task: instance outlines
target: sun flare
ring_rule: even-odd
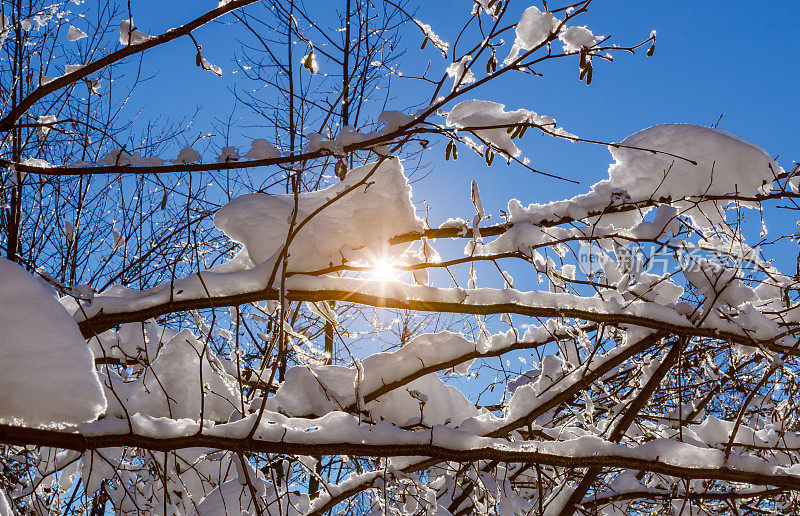
[[[374,279],[382,281],[391,281],[395,279],[398,271],[393,267],[389,261],[385,260],[377,260],[371,264],[371,275]]]

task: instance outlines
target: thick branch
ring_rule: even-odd
[[[78,433],[0,425],[0,442],[15,445],[32,445],[84,451],[115,447],[133,447],[161,451],[169,451],[197,447],[243,452],[312,455],[339,455],[385,457],[410,456],[428,456],[443,461],[468,462],[479,460],[496,460],[502,462],[515,462],[536,463],[569,468],[606,467],[643,470],[687,479],[702,478],[771,486],[800,490],[800,477],[781,474],[774,475],[725,467],[699,466],[695,467],[678,465],[634,455],[620,454],[593,454],[568,456],[537,450],[519,450],[496,447],[480,447],[465,449],[450,448],[427,444],[304,443],[241,439],[203,435],[169,438],[156,438],[133,434],[101,435],[85,435]]]
[[[714,338],[749,346],[760,345],[783,352],[787,351],[786,347],[775,342],[786,335],[775,335],[772,339],[757,341],[747,335],[720,330],[712,327],[695,327],[686,320],[686,324],[635,314],[636,303],[613,310],[592,309],[570,306],[568,298],[578,300],[591,299],[565,295],[563,302],[554,304],[546,292],[529,293],[543,296],[541,300],[520,300],[497,303],[482,302],[478,296],[482,288],[475,291],[462,291],[458,289],[436,289],[428,287],[414,287],[395,282],[359,281],[361,288],[343,289],[322,288],[313,290],[289,289],[286,298],[291,301],[340,301],[375,307],[430,312],[484,315],[509,313],[531,317],[568,318],[613,325],[633,325],[682,336]],[[257,301],[278,300],[278,289],[269,288],[236,294],[175,299],[150,304],[141,308],[121,309],[112,313],[102,310],[78,323],[84,336],[88,338],[123,323],[140,322],[173,312],[234,306]],[[442,297],[454,298],[461,292],[462,302],[435,300]],[[506,290],[506,300],[512,294],[522,297],[525,293]],[[412,294],[429,294],[426,299],[411,298]],[[347,278],[324,278],[340,282]],[[400,291],[393,293],[395,286],[400,286]],[[377,294],[384,289],[385,295]]]

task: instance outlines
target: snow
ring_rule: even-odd
[[[497,356],[514,349],[537,347],[563,333],[555,328],[530,327],[521,340],[513,331],[492,335],[480,351],[475,343],[468,340],[461,334],[446,332],[419,335],[395,352],[374,354],[364,359],[361,365],[363,373],[359,379],[358,391],[362,398],[373,400],[377,391],[388,386],[394,389],[366,405],[372,415],[401,425],[419,419],[420,413],[419,403],[410,399],[424,400],[423,422],[427,424],[458,424],[466,418],[477,416],[476,410],[459,392],[442,384],[435,375],[422,373],[452,367],[465,375],[471,362],[479,356]],[[287,372],[286,381],[266,406],[272,410],[278,410],[297,416],[322,415],[328,412],[354,406],[356,402],[356,369],[339,366],[314,367],[294,367]]]
[[[317,511],[334,496],[342,492],[346,492],[349,488],[371,483],[380,477],[383,471],[368,471],[364,473],[351,472],[346,479],[338,484],[329,484],[324,491],[321,492],[319,497],[311,501],[310,511]]]
[[[108,166],[157,166],[162,164],[164,161],[156,157],[141,157],[138,152],[131,153],[123,149],[117,148],[112,148],[107,153],[97,164]]]
[[[130,423],[133,434],[160,439],[165,439],[185,437],[197,434],[201,427],[196,420],[191,418],[155,417],[146,414],[136,413],[124,420],[125,424]]]
[[[485,435],[497,428],[508,426],[513,426],[533,416],[539,416],[544,412],[542,408],[555,400],[566,392],[574,391],[576,386],[585,378],[585,369],[577,368],[567,372],[565,361],[558,355],[546,355],[543,360],[539,375],[535,380],[517,385],[509,402],[504,417],[493,421],[466,421],[462,427],[474,426],[475,431]],[[630,351],[641,339],[629,338],[626,343],[613,349],[604,355],[598,356],[594,363],[593,371],[606,371],[612,368],[630,355]]]
[[[128,325],[90,340],[92,351],[131,363],[124,373],[105,372],[109,417],[81,428],[88,432],[133,432],[154,437],[181,437],[198,432],[240,439],[253,428],[255,439],[308,445],[332,443],[432,445],[455,451],[496,449],[591,460],[607,455],[609,467],[619,467],[620,457],[645,460],[703,475],[711,467],[776,475],[797,474],[785,458],[767,461],[736,448],[728,459],[722,453],[734,423],[698,413],[684,429],[679,443],[675,426],[659,418],[632,427],[623,446],[599,438],[625,406],[625,397],[602,406],[606,381],[620,373],[637,375],[640,386],[661,362],[636,342],[656,330],[724,339],[736,346],[744,342],[792,346],[785,327],[800,310],[784,310],[778,298],[791,280],[778,274],[756,289],[740,279],[743,272],[701,259],[679,272],[707,300],[702,312],[687,302],[680,276],[660,276],[643,271],[641,261],[625,252],[626,241],[665,239],[674,247],[695,248],[674,236],[683,228],[677,217],[698,215],[683,197],[705,194],[710,177],[697,172],[713,162],[715,195],[759,192],[779,169],[763,150],[716,130],[675,124],[645,130],[624,141],[671,153],[687,152],[698,164],[645,150],[610,147],[616,161],[609,169],[609,179],[596,184],[590,193],[564,201],[524,207],[517,201],[509,202],[509,220],[501,236],[483,241],[476,230],[465,252],[478,257],[520,250],[549,281],[549,289],[521,293],[512,287],[513,279],[499,267],[506,289],[434,288],[386,280],[376,281],[342,275],[293,274],[285,279],[287,297],[294,302],[307,300],[310,313],[323,317],[332,313],[327,306],[312,301],[349,292],[374,298],[366,303],[412,308],[414,302],[447,303],[462,313],[504,313],[521,313],[529,316],[598,321],[589,331],[547,320],[544,327],[530,327],[521,339],[516,328],[491,336],[483,325],[476,342],[458,333],[423,334],[392,353],[377,353],[345,366],[307,362],[288,370],[274,397],[242,402],[228,363],[213,356],[205,342],[188,332],[165,333],[152,323]],[[355,189],[311,219],[289,248],[289,271],[303,272],[349,261],[365,264],[393,258],[405,265],[441,260],[424,238],[417,252],[404,245],[389,247],[386,240],[397,234],[422,231],[425,226],[415,215],[411,191],[398,158],[351,170],[339,184],[298,196],[298,223],[349,187]],[[235,199],[216,213],[215,225],[243,247],[228,264],[141,292],[114,286],[74,313],[76,319],[143,309],[171,302],[260,291],[265,298],[277,296],[267,283],[285,241],[295,204],[293,195],[250,194]],[[524,349],[537,349],[537,359],[503,391],[510,396],[502,417],[476,408],[459,390],[442,382],[436,371],[467,373],[472,360]],[[508,112],[502,104],[470,99],[453,107],[447,125],[469,130],[509,154],[519,151],[504,129],[485,129],[491,125],[513,124],[539,116],[526,110]],[[596,295],[567,294],[567,282],[575,279],[576,267],[534,250],[593,238],[603,254]],[[240,478],[223,478],[205,491],[200,513],[217,514],[235,500],[248,500]],[[735,440],[741,444],[800,443],[798,435],[744,419]],[[292,490],[267,482],[253,469],[260,498],[284,504]],[[319,148],[339,148],[366,136],[346,126],[333,141],[309,138]],[[553,423],[552,416],[566,398],[582,397],[586,408]],[[303,361],[310,337],[286,324],[290,344]],[[254,140],[246,158],[265,159],[281,154],[264,140]],[[382,131],[394,130],[411,120],[402,111],[381,114]],[[625,473],[604,480],[615,489],[639,489],[635,476]],[[607,347],[595,347],[588,339],[605,322],[614,334]],[[523,441],[514,431],[528,424],[555,441]],[[726,234],[716,239],[700,235],[703,248],[729,253]],[[680,200],[654,207],[647,200],[657,186]],[[629,205],[637,209],[618,217],[600,218],[597,211]],[[521,497],[497,501],[498,510],[526,509]],[[473,181],[474,226],[486,217]],[[365,474],[343,482],[342,486],[375,480],[381,475]],[[458,227],[468,237],[467,222],[452,218],[442,227]],[[221,159],[240,159],[238,147],[225,147]],[[117,149],[107,159],[133,161],[133,156]],[[570,493],[550,493],[549,510]],[[589,362],[597,375],[587,389],[585,382]],[[298,494],[290,506],[307,507],[305,495]],[[732,355],[751,354],[760,350],[734,348]],[[232,332],[218,327],[215,333],[230,341]],[[205,396],[204,424],[199,423],[201,396]],[[785,320],[763,312],[769,303]],[[653,171],[672,167],[666,180]],[[146,357],[151,369],[131,364]],[[704,141],[701,154],[693,153],[696,141]],[[301,458],[300,462],[313,470],[314,460]],[[265,408],[257,427],[254,411]],[[415,274],[417,282],[425,285],[428,278]],[[748,254],[752,249],[739,248],[735,253]]]
[[[0,516],[14,516],[11,505],[4,491],[0,488]]]
[[[200,153],[191,147],[185,147],[179,152],[177,157],[171,161],[174,163],[181,164],[188,164],[196,162],[201,160],[201,156]]]
[[[332,140],[328,139],[324,134],[312,132],[305,135],[308,143],[305,147],[305,152],[316,152],[322,150],[327,151],[339,157],[344,157],[344,150],[345,146],[358,144],[374,138],[378,137],[379,133],[373,131],[365,133],[360,132],[354,127],[350,125],[342,126],[338,135]],[[378,154],[385,155],[385,150],[382,146],[372,147]]]
[[[408,184],[399,159],[391,158],[377,165],[373,163],[350,170],[344,180],[324,189],[299,195],[297,221],[298,225],[327,202],[351,188],[355,189],[313,217],[299,232],[289,248],[289,270],[295,271],[320,269],[343,261],[360,259],[374,262],[379,257],[385,259],[404,250],[402,246],[389,247],[386,242],[390,237],[407,232],[422,230],[422,222],[416,218],[411,200],[411,188]],[[249,260],[256,265],[274,257],[284,247],[294,206],[293,195],[269,195],[256,193],[240,196],[221,208],[214,217],[214,224],[230,238],[243,244]],[[369,225],[362,224],[364,220],[372,221]],[[366,178],[366,184],[358,186]]]
[[[73,42],[77,41],[84,38],[88,38],[88,35],[80,29],[71,25],[69,28],[67,36],[68,41]]]
[[[211,72],[220,77],[223,75],[223,71],[221,67],[212,63],[205,58],[201,58],[201,65],[203,69]]]
[[[459,87],[475,82],[475,76],[471,69],[467,67],[472,58],[468,54],[459,60],[451,63],[446,70],[446,74],[450,77],[454,79],[453,90],[454,91]]]
[[[550,13],[540,11],[536,6],[531,6],[524,11],[522,16],[515,29],[516,37],[510,53],[505,62],[508,63],[516,59],[519,55],[521,51],[531,50],[546,41],[549,36],[554,33],[560,22],[557,18]]]
[[[674,200],[705,195],[729,195],[738,193],[743,196],[753,196],[766,184],[770,184],[775,176],[784,170],[772,160],[763,149],[718,129],[686,124],[667,124],[644,129],[621,141],[620,145],[635,147],[645,150],[608,146],[615,161],[608,167],[609,178],[593,185],[590,192],[562,201],[524,206],[516,199],[509,200],[508,209],[511,222],[528,221],[535,224],[543,224],[563,218],[576,220],[585,219],[592,213],[600,213],[612,206],[636,203],[651,199],[670,198]],[[717,208],[703,209],[706,202],[695,208],[692,203],[677,201],[671,205],[703,228],[722,221]],[[618,228],[630,228],[642,222],[646,209],[607,214],[593,221]],[[655,226],[641,226],[643,239]],[[666,211],[658,221],[669,223]]]
[[[449,43],[441,39],[433,30],[431,26],[422,22],[418,20],[414,19],[414,23],[422,30],[425,36],[435,47],[441,51],[443,57],[446,57],[449,47]]]
[[[112,245],[112,250],[115,251],[124,245],[126,241],[122,235],[117,229],[112,227],[112,236],[113,240]]]
[[[10,21],[8,17],[4,14],[0,14],[0,46],[1,48],[5,41],[8,37],[10,33]]]
[[[738,272],[736,268],[726,267],[718,263],[702,258],[689,262],[683,271],[684,276],[697,290],[699,294],[705,296],[707,307],[714,305],[727,305],[735,308],[744,303],[758,300],[759,298],[755,291],[736,277]]]
[[[676,198],[692,195],[724,195],[738,192],[742,195],[752,196],[766,183],[772,182],[775,175],[782,170],[763,149],[721,130],[688,124],[665,124],[642,130],[619,142],[623,145],[665,152],[695,161],[696,165],[674,157],[636,149],[608,147],[615,161],[609,168],[609,182],[615,187],[624,188],[633,199],[646,198],[652,195]]]
[[[321,415],[356,405],[357,391],[363,398],[395,380],[400,380],[415,373],[420,364],[437,362],[433,352],[444,345],[461,344],[453,350],[474,349],[474,345],[461,337],[446,332],[438,335],[423,335],[411,341],[398,352],[374,354],[366,358],[361,365],[363,373],[358,378],[357,369],[338,366],[297,366],[287,370],[285,382],[271,399],[267,400],[267,409],[297,416]],[[397,425],[418,424],[434,425],[450,423],[457,424],[467,418],[477,416],[477,410],[455,387],[445,385],[436,374],[426,374],[366,404],[365,408],[375,418],[389,421]]]
[[[131,19],[123,20],[120,24],[120,35],[119,40],[120,44],[124,46],[140,44],[150,39],[152,36],[141,32],[134,27]]]
[[[583,47],[589,48],[595,45],[598,40],[586,26],[571,26],[573,27],[563,28],[559,34],[559,38],[564,44],[564,48],[565,52],[577,52]]]
[[[187,419],[195,422],[200,418],[202,408],[204,420],[223,421],[237,408],[241,409],[241,401],[235,380],[224,371],[224,367],[213,355],[209,349],[188,330],[182,330],[163,345],[155,356],[150,355],[151,363],[146,372],[131,382],[126,382],[112,370],[104,374],[104,382],[109,390],[107,397],[109,401],[108,414],[119,417],[138,413],[157,418]],[[136,355],[129,344],[120,347],[126,350],[126,355]],[[97,343],[92,344],[110,352],[107,340],[105,344]],[[144,345],[145,349],[151,344],[157,344],[158,340]],[[170,332],[160,338],[169,337]]]
[[[37,133],[40,138],[44,138],[48,135],[52,128],[51,126],[58,121],[56,116],[52,115],[44,115],[37,118],[37,123],[41,125],[37,129]]]
[[[313,74],[319,73],[319,65],[316,59],[315,53],[312,48],[308,54],[304,55],[301,60],[301,64]]]
[[[348,401],[354,401],[354,394],[350,396],[350,400],[342,399],[348,395],[348,391],[353,391],[355,377],[354,370],[341,366],[323,366],[315,367],[297,366],[289,369],[286,373],[285,380],[278,392],[267,401],[267,409],[273,411],[296,416],[315,415],[322,415],[335,410],[342,410],[349,405]]]
[[[676,233],[680,230],[680,224],[677,217],[679,213],[676,207],[666,205],[662,205],[657,208],[655,218],[651,221],[643,221],[632,229],[636,238],[645,240],[657,238],[669,232]]]
[[[177,330],[160,327],[152,321],[141,323],[130,323],[122,324],[117,331],[109,330],[91,338],[88,342],[94,356],[98,358],[105,357],[121,360],[127,362],[134,362],[138,360],[148,362],[157,355],[159,349],[177,335]]]
[[[97,418],[106,409],[106,401],[94,365],[94,359],[74,321],[54,297],[54,293],[40,281],[9,260],[0,258],[0,370],[0,421],[30,424],[67,423],[79,423]]]
[[[265,139],[254,139],[251,144],[251,149],[243,156],[252,159],[270,159],[280,157],[281,154],[279,150],[273,146]]]
[[[96,94],[98,93],[101,87],[100,80],[96,78],[84,78],[84,79],[89,87],[90,87],[92,92]]]
[[[668,197],[676,200],[688,196],[713,195],[732,195],[753,196],[766,185],[771,184],[775,176],[783,171],[763,149],[726,132],[714,128],[685,124],[665,124],[642,130],[623,140],[620,145],[639,148],[608,147],[615,161],[609,168],[609,179],[593,186],[594,191],[606,185],[626,190],[633,201],[642,199]],[[717,215],[695,211],[686,212],[697,224],[706,225],[715,222]]]
[[[256,514],[250,489],[246,478],[239,477],[224,483],[203,499],[197,507],[197,515],[202,516],[214,516],[231,513]],[[264,514],[272,515],[293,516],[305,514],[309,505],[309,496],[296,490],[290,491],[279,491],[273,483],[266,481],[263,474],[260,470],[256,470],[250,466],[249,478],[258,496],[258,502]]]
[[[463,228],[466,233],[467,221],[459,217],[458,217],[456,218],[449,218],[439,226],[440,229],[455,228]]]
[[[448,126],[471,129],[477,137],[509,156],[514,157],[520,156],[521,152],[514,143],[507,129],[524,122],[543,126],[552,133],[568,135],[564,130],[555,126],[556,121],[547,115],[541,116],[531,110],[521,109],[513,111],[505,111],[505,105],[494,102],[481,100],[468,100],[456,104],[447,116],[446,121]],[[500,128],[480,129],[482,127],[494,127],[501,126]]]
[[[218,163],[226,163],[232,161],[236,161],[240,159],[239,151],[237,147],[233,146],[227,146],[222,148],[220,156],[216,159]]]
[[[69,242],[73,241],[76,234],[76,229],[73,223],[65,220],[64,222],[63,231],[65,237]]]
[[[507,128],[516,124],[527,121],[529,111],[522,109],[509,112],[504,111],[505,105],[493,102],[478,100],[468,100],[455,105],[447,117],[446,122],[450,127],[469,128],[491,126],[505,126],[493,129],[474,130],[475,134],[484,141],[511,156],[515,157],[521,154],[508,133]]]
[[[490,6],[491,0],[469,0],[469,4],[473,7],[473,14],[478,14],[481,8],[488,14],[492,14],[494,10],[496,2]]]
[[[221,452],[210,449],[200,448],[191,448],[169,454],[167,461],[167,468],[170,472],[169,485],[170,492],[175,493],[177,497],[172,497],[173,504],[184,507],[176,511],[172,514],[196,514],[198,503],[206,496],[210,495],[217,486],[232,478],[236,480],[238,468],[232,467],[240,462],[231,452]],[[158,499],[154,504],[157,510]],[[251,478],[257,478],[254,473]]]
[[[161,489],[174,501],[169,514],[221,514],[254,510],[257,500],[266,514],[307,512],[306,481],[320,458],[269,452],[270,447],[332,445],[343,469],[339,486],[324,485],[334,477],[326,470],[319,500],[364,482],[373,484],[362,500],[380,513],[382,496],[405,499],[407,512],[534,513],[540,495],[552,510],[567,498],[576,479],[569,474],[590,463],[607,468],[591,493],[655,490],[678,499],[706,486],[668,476],[670,466],[685,468],[686,477],[750,471],[773,475],[800,475],[790,450],[775,453],[742,446],[799,446],[800,439],[775,401],[790,403],[791,366],[773,358],[797,342],[790,331],[800,317],[800,309],[790,306],[794,282],[757,257],[750,262],[756,275],[701,259],[661,276],[645,272],[634,248],[641,239],[670,251],[701,249],[742,255],[751,253],[722,228],[711,238],[713,219],[699,211],[728,201],[702,200],[703,194],[749,196],[767,191],[780,169],[762,149],[715,129],[671,123],[642,131],[610,147],[614,163],[590,192],[563,201],[526,206],[513,199],[500,220],[472,182],[473,222],[451,218],[429,236],[457,234],[467,240],[466,255],[483,260],[497,253],[519,253],[534,267],[526,275],[504,262],[488,263],[496,289],[433,288],[446,272],[413,271],[415,285],[359,272],[319,272],[339,264],[413,266],[442,260],[422,233],[428,224],[418,219],[401,161],[394,158],[339,174],[343,180],[298,196],[249,194],[236,198],[217,212],[213,224],[241,247],[228,263],[139,292],[115,285],[90,300],[62,299],[77,321],[100,313],[112,320],[158,317],[190,305],[212,307],[217,318],[208,324],[195,315],[196,333],[161,328],[151,321],[119,325],[85,342],[46,287],[17,267],[11,271],[36,284],[43,301],[64,320],[59,328],[43,308],[26,309],[18,300],[32,288],[9,280],[0,262],[0,317],[13,317],[13,323],[0,319],[0,391],[25,400],[25,406],[4,417],[10,400],[0,400],[0,421],[26,422],[24,411],[45,407],[28,394],[68,373],[61,357],[55,374],[49,371],[56,339],[72,345],[66,359],[80,364],[103,403],[76,429],[88,436],[135,434],[165,439],[191,436],[252,437],[240,450],[263,445],[258,471],[227,450],[181,450],[164,458],[165,483],[140,481],[142,499]],[[447,128],[474,149],[485,144],[511,158],[522,155],[505,126],[535,125],[564,136],[552,118],[486,100],[458,100],[445,115]],[[682,369],[708,376],[684,388],[685,406],[657,394],[618,444],[603,439],[656,368],[675,335],[686,337],[687,346],[703,346]],[[471,334],[440,332],[406,339],[390,354],[369,345],[371,307],[384,304],[392,309],[461,313],[441,322]],[[772,365],[776,371],[752,404],[765,409],[742,418],[729,460],[724,453],[735,423],[721,418],[743,398],[728,392],[681,424],[658,403],[689,411],[726,371],[742,365],[755,382]],[[130,477],[157,474],[162,456],[119,449],[82,453],[82,471],[89,493],[108,479],[115,510]],[[330,124],[305,137],[308,151],[332,166],[350,145],[407,128],[416,120],[413,110],[381,112],[376,124],[357,127]],[[457,477],[455,464],[426,467],[420,458],[355,461],[338,453],[370,445],[396,445],[401,453],[450,450],[455,463],[478,455],[520,451],[519,460],[499,466],[476,460]],[[250,337],[268,342],[284,328],[293,366],[267,389],[241,387],[233,361],[241,357],[267,377],[274,360],[248,352]],[[516,29],[513,58],[556,35],[560,21],[533,7],[526,10]],[[205,158],[208,169],[236,159],[292,161],[267,139],[241,140]],[[359,361],[337,346],[336,365],[321,365],[321,320],[338,318],[326,298],[340,299],[337,332],[345,347],[358,340],[356,354],[373,353]],[[586,27],[566,27],[552,44],[552,52],[577,52],[602,40]],[[577,278],[572,252],[588,241],[603,255],[590,285]],[[106,226],[97,243],[100,253],[121,247],[137,228]],[[146,163],[134,150],[102,148],[100,164],[131,166]],[[30,387],[6,386],[20,367],[13,346],[21,347],[35,365]],[[52,218],[54,236],[76,241],[77,216],[68,210]],[[282,295],[300,311],[296,321],[277,323],[254,313],[277,316],[275,299]],[[450,65],[448,73],[458,84],[473,81],[469,55]],[[376,342],[407,329],[403,321],[380,321],[375,314]],[[282,291],[267,279],[281,266],[280,253],[287,244],[289,272]],[[70,394],[77,382],[70,380],[49,402],[85,403],[88,396]],[[543,464],[549,483],[562,483],[560,494],[536,482],[529,464]],[[639,482],[626,459],[647,460],[640,471],[660,470]],[[419,243],[388,246],[391,236],[414,232]],[[200,162],[200,153],[186,146],[173,163]],[[208,237],[213,257],[237,246]],[[481,404],[500,403],[499,410],[477,409],[452,381]],[[476,495],[450,506],[466,485],[475,485]],[[41,124],[58,122],[45,110],[30,115]],[[303,227],[290,245],[285,243],[293,219]],[[220,471],[203,470],[210,454],[218,454]],[[442,51],[430,26],[417,22],[427,37]],[[100,367],[100,388],[91,353],[110,364]],[[318,67],[312,49],[303,61],[314,73]],[[78,233],[85,241],[92,228],[82,219]],[[693,233],[687,216],[707,225]],[[46,415],[32,422],[63,422],[63,418]],[[179,454],[191,471],[175,472]],[[180,329],[180,320],[168,316],[163,322]],[[287,180],[302,169],[284,166]],[[481,238],[479,224],[493,224]],[[253,478],[254,497],[243,477]],[[669,379],[660,388],[675,392]],[[265,164],[243,161],[238,168]],[[437,318],[428,327],[442,328]]]
[[[249,432],[255,422],[260,422],[254,434],[255,439],[310,445],[332,443],[355,443],[365,445],[429,445],[456,452],[487,449],[536,454],[551,458],[590,459],[605,458],[610,467],[619,459],[632,458],[696,471],[701,474],[709,468],[726,468],[723,451],[664,438],[658,438],[645,443],[628,446],[613,443],[596,436],[584,435],[571,438],[566,434],[559,441],[509,441],[504,438],[483,437],[464,430],[441,425],[422,430],[403,430],[385,421],[363,426],[355,415],[333,411],[317,419],[292,418],[267,410],[257,420],[258,414],[254,414],[233,423],[210,427],[205,433],[212,436],[240,438]],[[794,475],[793,469],[774,465],[756,456],[731,454],[728,464],[729,469],[777,476]]]
[[[407,124],[412,121],[415,117],[413,116],[406,115],[400,111],[394,110],[388,110],[381,113],[378,118],[378,124],[384,124],[380,131],[383,134],[390,134],[398,130],[402,126]]]
[[[584,297],[569,294],[537,291],[524,293],[513,289],[487,289],[466,290],[458,288],[436,288],[410,285],[396,281],[375,280],[326,276],[309,276],[296,274],[286,279],[286,288],[301,300],[323,292],[355,292],[368,297],[379,298],[393,306],[409,306],[408,302],[426,302],[460,304],[463,311],[470,312],[478,308],[482,311],[491,310],[496,303],[504,303],[502,313],[508,312],[551,317],[564,315],[567,307],[581,314],[576,317],[588,320],[607,320],[608,316],[625,311],[626,322],[646,328],[682,328],[707,335],[724,335],[727,339],[744,344],[751,342],[752,331],[757,331],[758,338],[771,346],[792,346],[791,342],[771,342],[783,332],[774,322],[759,314],[746,311],[731,319],[708,317],[699,329],[689,322],[677,305],[663,306],[660,301],[672,299],[680,293],[679,287],[667,284],[664,290],[645,298],[657,301],[636,299],[631,292],[603,291],[602,296]],[[96,296],[91,304],[83,303],[80,311],[74,311],[77,320],[83,320],[101,312],[109,315],[161,306],[173,301],[204,298],[208,295],[225,296],[265,290],[275,262],[269,260],[253,267],[246,260],[236,264],[227,272],[216,270],[202,273],[203,282],[195,275],[169,282],[142,292],[116,287]],[[641,277],[642,288],[659,280],[653,278]],[[800,317],[796,312],[788,312],[784,317]]]
[[[534,368],[526,371],[512,380],[508,382],[507,386],[507,390],[509,395],[513,395],[516,390],[520,387],[529,383],[536,380],[540,376],[541,372],[539,369]]]
[[[118,148],[114,148],[109,151],[98,163],[102,165],[111,166],[121,165],[123,166],[132,164],[132,155],[124,150]]]

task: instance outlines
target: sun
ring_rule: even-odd
[[[388,260],[382,259],[378,259],[371,264],[371,268],[370,275],[375,279],[381,281],[391,281],[397,278],[397,271]]]

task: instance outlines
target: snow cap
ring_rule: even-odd
[[[106,408],[106,400],[94,366],[94,359],[76,323],[56,299],[54,292],[15,263],[0,257],[0,350],[0,421],[5,422],[22,422],[30,424],[64,423],[75,424],[96,419]]]
[[[405,250],[404,246],[388,246],[388,238],[408,232],[423,230],[422,221],[416,217],[409,186],[399,159],[391,158],[378,163],[372,163],[349,171],[344,180],[324,189],[299,195],[295,227],[323,205],[349,189],[354,188],[317,213],[299,231],[289,249],[289,269],[293,271],[311,271],[347,260],[387,258],[387,253],[400,253]],[[251,263],[258,264],[274,257],[282,248],[286,240],[294,206],[293,195],[271,195],[254,193],[240,196],[221,208],[214,217],[214,224],[228,237],[243,244]],[[356,185],[366,178],[364,184]]]

